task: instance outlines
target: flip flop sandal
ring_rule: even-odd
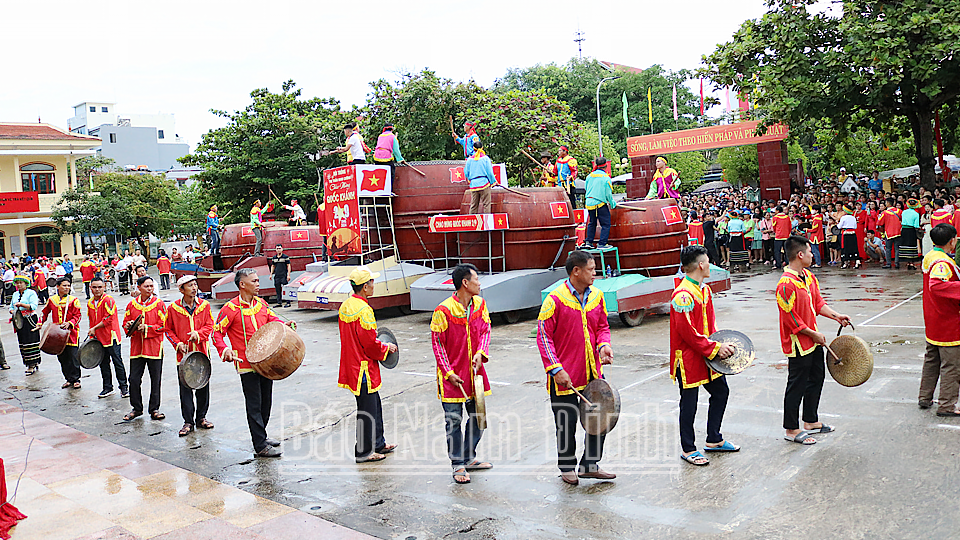
[[[399,445],[393,444],[389,444],[379,449],[376,449],[375,452],[381,454],[388,454],[394,452],[398,446]]]
[[[72,383],[68,382],[66,382],[60,387],[63,389],[64,389],[68,388],[72,386]]]
[[[123,417],[124,422],[125,421],[131,421],[143,415],[142,411],[131,411]]]
[[[811,445],[816,443],[816,440],[811,437],[809,431],[802,431],[794,437],[792,437],[785,435],[784,440],[796,443],[803,445]],[[808,439],[813,442],[807,442]]]
[[[74,382],[72,386],[73,386],[74,389],[80,389],[81,387],[81,383],[79,382]]]
[[[198,427],[202,429],[212,429],[215,427],[212,423],[205,419],[203,419],[198,423]]]
[[[465,466],[467,471],[484,470],[493,469],[493,464],[486,462],[480,462],[479,460],[475,460]]]
[[[470,476],[465,468],[459,468],[453,472],[453,477],[454,481],[458,484],[466,484],[471,482]],[[465,480],[461,479],[465,477]]]
[[[8,370],[12,368],[7,364],[3,364],[1,365],[0,366],[0,370]]]
[[[383,454],[378,453],[374,453],[364,458],[356,458],[356,463],[361,463],[374,462],[384,460],[387,456]]]
[[[728,441],[724,441],[722,445],[717,447],[705,446],[704,449],[707,452],[736,452],[740,451],[740,447],[732,444]]]
[[[161,412],[157,411],[155,411],[149,414],[153,420],[161,420],[165,419],[165,415]]]
[[[806,431],[811,434],[818,433],[829,433],[835,431],[835,427],[824,424],[819,428],[814,428]]]
[[[710,464],[709,460],[702,454],[698,451],[696,451],[686,456],[684,456],[681,452],[680,457],[681,459],[693,465],[698,466],[705,466]],[[705,461],[698,462],[696,458],[700,458]]]

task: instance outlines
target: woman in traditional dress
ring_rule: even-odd
[[[840,268],[847,268],[851,267],[860,268],[861,262],[859,254],[859,247],[857,244],[857,221],[853,214],[853,210],[847,206],[842,206],[844,214],[840,219],[838,225],[840,229],[841,255],[842,264]]]
[[[916,270],[915,263],[919,260],[918,237],[918,232],[920,225],[919,202],[913,198],[907,200],[907,207],[903,212],[901,217],[902,223],[900,242],[898,249],[900,261],[907,263],[907,269],[912,270]]]
[[[14,278],[16,290],[13,295],[10,311],[14,316],[15,320],[18,312],[22,317],[22,326],[14,329],[18,338],[20,354],[26,368],[25,374],[29,376],[37,372],[41,360],[40,349],[40,328],[37,313],[39,305],[39,298],[36,291],[30,288],[31,278],[26,275],[19,275]]]

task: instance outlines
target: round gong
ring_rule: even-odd
[[[281,380],[291,375],[301,364],[305,355],[305,345],[302,339],[291,329],[286,325],[278,321],[272,321],[260,327],[249,340],[246,351],[247,360],[255,371],[264,377],[273,380]]]
[[[189,353],[183,357],[178,367],[178,375],[180,382],[189,388],[196,390],[205,387],[209,382],[212,370],[210,361],[205,353],[198,351],[194,351]]]
[[[52,316],[44,324],[41,329],[40,346],[42,352],[53,355],[59,355],[64,351],[71,331],[61,328],[59,324],[54,324]]]
[[[867,343],[857,336],[848,334],[836,337],[830,344],[830,348],[840,359],[835,358],[829,351],[825,351],[826,355],[826,363],[831,376],[840,384],[847,387],[854,387],[865,383],[870,377],[872,373],[874,362],[873,356]]]
[[[735,375],[745,370],[755,359],[755,348],[749,337],[739,331],[723,329],[716,332],[709,336],[710,340],[734,346],[735,350],[733,355],[725,359],[721,359],[716,356],[712,359],[706,360],[709,367],[719,373],[726,375]]]
[[[481,430],[487,429],[487,422],[485,400],[485,394],[483,376],[478,374],[474,377],[473,386],[474,393],[473,397],[475,404],[475,410],[477,422],[477,427]]]
[[[378,328],[377,339],[382,342],[397,345],[397,351],[388,353],[385,359],[381,363],[382,366],[388,369],[394,369],[398,364],[400,355],[399,354],[399,345],[396,337],[390,330],[384,327]]]
[[[587,405],[585,401],[580,400],[580,422],[586,432],[592,435],[602,435],[610,432],[616,425],[619,417],[621,403],[618,391],[604,379],[594,379],[580,392],[593,406]]]
[[[25,318],[22,313],[19,309],[15,310],[12,318],[14,326],[17,330],[21,330],[23,327],[25,322]]]
[[[102,361],[105,355],[105,350],[102,344],[95,338],[88,338],[79,346],[79,361],[82,368],[91,369],[98,367]]]

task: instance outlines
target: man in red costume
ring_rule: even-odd
[[[792,235],[784,246],[789,263],[777,285],[776,295],[779,311],[780,330],[782,350],[788,359],[788,378],[784,399],[784,413],[783,424],[786,440],[806,445],[815,444],[816,440],[809,434],[833,432],[834,428],[819,421],[818,408],[825,375],[824,347],[827,338],[817,328],[817,315],[828,317],[845,326],[850,325],[850,317],[838,313],[826,305],[821,295],[818,281],[815,275],[807,269],[813,262],[812,250],[808,239]],[[800,431],[799,416],[801,400],[803,404],[804,430]]]
[[[163,420],[166,416],[159,411],[160,401],[160,388],[162,373],[163,342],[166,307],[162,300],[154,294],[155,283],[151,277],[144,276],[137,279],[138,295],[129,301],[122,324],[130,336],[130,402],[133,410],[123,417],[126,422],[143,415],[143,400],[141,388],[142,379],[145,369],[149,371],[151,387],[148,410],[152,419]]]
[[[812,246],[814,258],[814,268],[819,268],[821,265],[821,258],[824,254],[821,247],[825,240],[825,234],[822,214],[820,205],[813,205],[813,213],[810,218],[811,225],[808,231],[808,236]]]
[[[539,351],[547,375],[547,384],[556,427],[558,450],[558,467],[563,481],[572,485],[579,484],[578,478],[613,479],[617,476],[598,467],[602,454],[605,435],[585,435],[585,450],[578,467],[576,456],[576,426],[579,414],[579,399],[573,389],[581,390],[592,380],[603,377],[602,365],[612,363],[613,355],[603,291],[592,287],[595,277],[596,263],[592,256],[584,251],[577,250],[569,253],[565,267],[569,278],[548,294],[542,305],[538,319],[537,338]]]
[[[90,289],[92,297],[87,304],[88,319],[90,327],[87,336],[96,338],[104,347],[104,357],[100,364],[103,386],[98,398],[106,398],[114,393],[112,382],[111,363],[113,364],[121,393],[121,397],[125,398],[129,396],[128,382],[120,351],[121,331],[116,302],[110,295],[105,294],[105,285],[103,279],[95,277],[90,281]]]
[[[960,271],[950,255],[956,248],[956,230],[951,224],[943,223],[934,227],[930,232],[930,237],[935,247],[925,255],[922,263],[923,277],[923,310],[927,345],[922,371],[918,404],[922,410],[932,407],[934,392],[939,379],[940,387],[937,416],[950,417],[960,416],[956,407],[960,390]]]
[[[173,302],[168,309],[164,327],[165,334],[176,351],[176,362],[178,366],[185,355],[195,351],[208,355],[207,344],[215,327],[209,302],[197,297],[198,287],[195,275],[185,275],[178,280],[177,284],[183,298]],[[180,381],[180,402],[184,425],[178,433],[182,437],[193,431],[195,426],[204,429],[211,429],[215,426],[206,419],[209,403],[209,384],[194,391]],[[194,405],[194,392],[196,396],[196,405]]]
[[[377,336],[377,325],[373,310],[367,301],[374,293],[374,281],[380,274],[371,272],[366,266],[360,266],[350,273],[349,278],[354,294],[341,304],[339,311],[339,328],[341,344],[341,354],[338,387],[349,389],[356,397],[357,409],[357,442],[355,448],[355,458],[357,463],[380,461],[396,449],[396,445],[386,444],[383,432],[382,406],[379,394],[381,383],[379,363],[385,360],[388,353],[397,352],[397,345],[380,341]]]
[[[736,452],[741,448],[723,439],[720,429],[729,394],[729,389],[724,376],[712,370],[705,359],[726,358],[734,353],[733,346],[712,341],[708,337],[716,331],[711,287],[704,282],[710,275],[709,257],[704,246],[688,246],[681,251],[681,267],[686,275],[673,292],[670,315],[670,368],[671,378],[678,381],[680,388],[680,409],[679,418],[682,453],[680,458],[696,466],[709,465],[709,460],[697,450],[695,442],[694,420],[696,413],[699,386],[703,386],[710,394],[705,452]]]
[[[492,464],[475,459],[477,447],[483,432],[477,425],[475,400],[470,399],[479,392],[490,395],[490,387],[484,365],[488,358],[491,322],[485,302],[480,296],[480,282],[476,267],[471,264],[460,264],[453,271],[452,276],[457,292],[442,302],[434,311],[431,323],[432,344],[437,364],[438,394],[444,410],[448,456],[452,463],[454,480],[459,484],[470,483],[469,471],[491,469]],[[469,416],[466,429],[460,437],[463,414],[461,406],[465,408]],[[482,377],[482,388],[474,388],[476,374]]]
[[[247,421],[256,457],[278,457],[283,453],[278,449],[280,441],[268,437],[266,429],[270,415],[272,403],[272,381],[256,372],[247,360],[247,344],[257,329],[268,323],[280,320],[265,301],[257,296],[259,292],[259,277],[254,269],[244,268],[236,272],[234,280],[239,292],[238,296],[228,302],[220,309],[213,333],[213,343],[224,362],[233,362],[240,377],[244,396]],[[230,346],[226,343],[225,338],[229,338]]]
[[[703,226],[702,222],[698,218],[697,211],[691,210],[690,215],[690,221],[688,224],[688,245],[698,245],[703,246],[705,241]]]
[[[44,323],[48,317],[52,316],[52,323],[70,331],[63,351],[58,357],[66,381],[61,388],[71,387],[77,389],[81,388],[80,379],[81,374],[78,359],[78,347],[79,325],[81,317],[81,307],[78,299],[70,294],[72,283],[68,277],[60,277],[57,281],[57,294],[50,298],[41,313],[40,324]]]

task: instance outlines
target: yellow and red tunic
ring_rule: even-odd
[[[825,236],[823,224],[823,216],[818,213],[811,216],[811,226],[808,232],[808,237],[811,243],[819,245],[821,243],[825,240]]]
[[[47,317],[52,315],[53,320],[53,324],[60,325],[66,322],[73,323],[67,341],[67,345],[77,346],[79,342],[79,325],[81,317],[81,309],[79,300],[75,297],[71,295],[61,298],[58,294],[49,298],[41,313],[40,323],[45,322]]]
[[[689,277],[684,277],[673,293],[671,301],[670,322],[670,341],[671,345],[670,370],[671,379],[676,380],[678,367],[680,372],[680,383],[682,388],[691,388],[705,384],[722,376],[708,366],[705,359],[713,359],[719,350],[720,343],[709,340],[708,336],[716,332],[712,291],[709,285],[698,283]]]
[[[341,345],[341,353],[338,386],[348,389],[356,395],[360,395],[360,384],[366,374],[368,394],[380,390],[381,382],[379,362],[385,360],[389,351],[388,346],[377,339],[377,325],[373,310],[362,296],[354,294],[341,304],[339,311],[339,326]]]
[[[121,332],[119,319],[117,313],[117,306],[115,301],[111,296],[104,294],[98,302],[93,297],[87,302],[88,319],[90,327],[97,326],[100,322],[105,321],[105,326],[97,329],[95,332],[95,336],[100,343],[105,346],[110,346],[121,341]]]
[[[955,263],[942,248],[936,247],[925,255],[922,262],[923,280],[923,310],[925,326],[925,336],[928,343],[938,346],[960,346],[960,273]]]
[[[782,352],[789,358],[808,354],[818,346],[811,337],[800,332],[807,327],[817,332],[817,316],[826,304],[821,295],[818,280],[814,274],[805,268],[799,273],[787,267],[777,284],[776,293],[778,306]]]
[[[698,220],[693,220],[688,225],[688,245],[704,245],[705,241],[705,237],[702,222]]]
[[[219,312],[212,336],[215,347],[222,358],[228,347],[224,338],[229,338],[230,346],[237,358],[234,363],[238,373],[242,374],[254,371],[247,360],[246,351],[247,342],[260,327],[267,323],[280,320],[263,299],[255,296],[248,305],[239,295],[223,306]]]
[[[196,299],[195,307],[191,314],[184,305],[182,298],[171,304],[167,312],[164,327],[165,334],[175,349],[181,343],[187,343],[188,353],[198,351],[208,355],[208,341],[214,330],[214,322],[209,302],[201,299]],[[199,335],[199,341],[189,340],[189,334],[195,330]],[[176,361],[178,366],[182,359],[183,354],[176,350]]]
[[[437,364],[438,396],[442,402],[464,402],[468,398],[461,392],[459,387],[448,380],[449,376],[455,374],[464,381],[463,388],[470,395],[474,395],[474,373],[471,361],[477,352],[481,353],[484,363],[488,361],[491,321],[485,302],[480,296],[474,296],[469,307],[465,308],[455,294],[445,300],[435,309],[431,322],[432,345]],[[483,363],[476,373],[482,376],[485,396],[490,394],[490,385]]]
[[[931,228],[943,223],[952,225],[953,221],[953,214],[950,212],[942,208],[941,208],[934,211],[931,215]]]
[[[584,300],[579,299],[570,281],[566,280],[549,293],[542,305],[538,320],[537,339],[539,351],[546,372],[550,373],[559,367],[568,373],[576,390],[581,390],[592,380],[603,377],[602,366],[597,357],[601,347],[610,344],[610,332],[603,292],[596,288],[587,288],[584,292]],[[547,389],[558,395],[568,395],[574,392],[570,389],[559,389],[552,376],[547,378]]]
[[[134,331],[130,337],[130,358],[139,357],[149,359],[162,359],[162,346],[166,313],[166,306],[160,298],[154,295],[142,302],[139,296],[133,297],[127,307],[122,325],[125,329],[127,324],[133,321],[137,316],[142,315],[141,324],[145,325],[145,329],[141,331]]]

